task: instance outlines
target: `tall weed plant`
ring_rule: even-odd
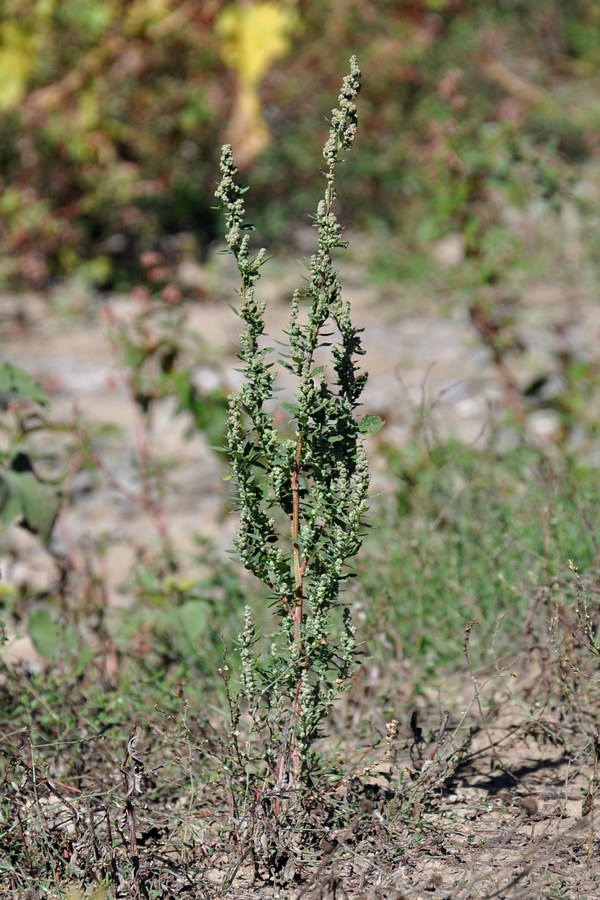
[[[340,601],[340,592],[351,573],[348,563],[361,547],[370,476],[362,436],[378,426],[375,417],[358,418],[359,401],[368,376],[357,367],[357,358],[363,354],[359,330],[353,324],[331,253],[347,246],[334,210],[336,168],[343,152],[351,149],[357,129],[356,97],[360,88],[360,71],[354,56],[331,119],[329,135],[323,150],[325,190],[316,212],[317,248],[309,263],[305,286],[293,293],[285,350],[278,354],[265,343],[265,303],[255,294],[260,271],[267,258],[264,248],[252,256],[244,200],[245,188],[238,184],[231,146],[223,146],[221,161],[222,178],[216,193],[225,214],[227,251],[234,255],[241,278],[239,315],[244,325],[239,352],[244,380],[240,393],[231,397],[227,429],[228,449],[239,502],[240,521],[236,545],[242,564],[266,586],[276,622],[272,635],[258,635],[252,608],[246,607],[244,628],[238,639],[242,675],[235,689],[225,669],[232,717],[228,766],[231,777],[234,817],[244,817],[239,804],[257,796],[268,799],[276,814],[310,790],[320,763],[314,747],[334,698],[347,687],[358,655],[351,610]],[[276,377],[283,368],[293,375],[295,383],[294,402],[280,404],[289,415],[282,426],[271,410],[279,388]]]

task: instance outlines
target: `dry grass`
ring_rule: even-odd
[[[465,669],[447,680],[444,688],[420,698],[411,714],[399,685],[402,672],[391,666],[370,682],[369,692],[358,689],[336,711],[324,748],[340,775],[315,784],[313,809],[294,810],[293,802],[278,816],[268,796],[248,797],[243,819],[232,826],[226,777],[222,770],[222,730],[217,716],[202,709],[202,699],[182,686],[169,711],[146,705],[143,723],[117,716],[109,723],[84,721],[86,678],[77,687],[48,674],[46,679],[7,669],[2,676],[3,707],[12,713],[12,725],[2,732],[2,897],[238,897],[387,898],[396,897],[593,897],[600,891],[596,821],[597,764],[600,744],[594,711],[599,703],[594,656],[583,641],[572,579],[541,591],[531,609],[528,632],[519,655],[499,662],[484,674]],[[386,704],[400,707],[398,732],[378,733],[371,711]],[[593,596],[598,583],[589,577],[586,596]],[[551,634],[546,624],[555,610],[558,616]],[[44,688],[52,705],[42,713]],[[61,735],[60,721],[72,723]],[[36,694],[37,705],[23,701]]]

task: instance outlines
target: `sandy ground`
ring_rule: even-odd
[[[82,475],[71,487],[74,501],[61,517],[58,534],[63,543],[74,545],[110,536],[106,568],[110,595],[116,599],[136,546],[156,540],[155,522],[131,497],[140,492],[140,459],[150,450],[154,459],[166,462],[164,513],[172,540],[184,556],[193,553],[195,533],[209,536],[225,548],[231,547],[236,523],[225,512],[222,460],[208,447],[203,435],[186,436],[188,424],[184,417],[173,418],[173,405],[166,402],[158,407],[151,433],[146,434],[127,387],[127,380],[104,315],[107,306],[121,322],[130,318],[138,307],[130,297],[97,298],[75,295],[67,288],[56,290],[53,299],[33,295],[0,297],[2,358],[22,367],[41,382],[53,398],[53,418],[67,422],[75,420],[82,426],[113,425],[118,432],[94,438],[105,476],[92,491]],[[364,411],[380,414],[386,423],[383,439],[402,446],[414,434],[452,436],[473,444],[486,442],[491,418],[501,402],[502,389],[489,352],[478,339],[464,303],[441,315],[442,298],[407,301],[404,289],[364,287],[361,270],[350,265],[343,272],[346,298],[351,301],[355,324],[364,327],[365,366],[370,376],[364,396]],[[542,283],[529,290],[518,325],[528,352],[514,360],[514,374],[521,384],[553,369],[559,347],[567,343],[583,360],[592,356],[600,335],[600,310],[580,292],[576,297],[563,286]],[[199,381],[236,388],[240,377],[235,370],[239,321],[227,304],[235,299],[235,282],[227,259],[199,272],[208,286],[204,300],[187,306],[188,325],[202,338],[197,370]],[[266,300],[269,343],[280,339],[287,322],[289,296],[303,270],[291,260],[266,273],[261,285]],[[550,442],[558,424],[553,413],[535,412],[527,423],[534,441]],[[28,577],[39,586],[35,565],[44,566],[40,558],[28,560]]]
[[[415,810],[424,836],[402,853],[389,850],[394,837],[381,826],[381,841],[390,855],[382,863],[372,822],[362,843],[358,833],[338,836],[335,866],[299,895],[316,897],[599,897],[600,891],[594,809],[581,806],[596,788],[584,734],[571,744],[566,740],[564,711],[549,702],[526,704],[533,669],[499,672],[489,699],[479,696],[486,713],[482,720],[471,698],[468,716],[478,721],[478,734],[460,766],[452,757],[463,734],[456,712],[430,766],[423,764],[424,798],[443,791],[443,802],[432,812]],[[168,402],[159,407],[151,433],[145,433],[107,328],[103,308],[107,304],[118,319],[128,319],[136,309],[131,297],[86,300],[74,311],[68,296],[52,306],[44,296],[0,296],[2,357],[36,376],[53,398],[53,418],[67,422],[76,420],[82,429],[109,424],[118,428],[94,436],[94,446],[102,465],[95,485],[78,474],[70,485],[72,500],[57,524],[57,539],[76,559],[103,542],[107,547],[103,568],[109,603],[127,604],[125,582],[136,552],[157,542],[156,524],[139,501],[141,460],[146,452],[166,463],[166,490],[162,512],[171,538],[182,558],[192,560],[196,532],[213,538],[224,551],[232,547],[236,518],[229,512],[221,462],[202,435],[186,438],[187,421],[174,417]],[[485,441],[493,411],[500,404],[501,388],[489,352],[477,338],[464,306],[442,315],[436,302],[407,302],[400,289],[365,288],[351,268],[345,274],[356,323],[364,326],[365,366],[371,372],[363,407],[387,420],[383,439],[402,446],[418,429],[475,443]],[[600,312],[589,297],[543,282],[528,291],[519,329],[529,351],[513,363],[520,384],[552,370],[558,351],[566,342],[579,359],[593,359],[600,335]],[[211,273],[206,300],[188,306],[188,324],[201,336],[204,348],[198,361],[198,378],[233,388],[239,383],[235,359],[239,322],[227,305],[234,289],[229,271]],[[42,589],[56,574],[49,556],[17,528],[5,537],[6,576]],[[287,297],[298,267],[290,263],[277,270],[275,282],[267,292],[270,339],[280,336],[287,321]],[[533,414],[528,424],[533,441],[550,442],[557,423],[550,413]],[[238,897],[274,896],[241,880],[236,888]],[[4,650],[15,660],[24,659],[33,649],[13,644]],[[385,476],[375,465],[374,489],[384,484]],[[402,761],[391,777],[400,777]]]

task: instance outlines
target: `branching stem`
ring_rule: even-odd
[[[354,57],[331,118],[330,133],[323,150],[326,186],[315,217],[318,239],[305,289],[293,293],[288,331],[289,349],[278,361],[296,379],[295,403],[282,405],[291,412],[287,425],[279,431],[267,404],[275,398],[275,367],[263,342],[265,304],[255,297],[255,285],[267,254],[262,250],[252,259],[242,188],[235,180],[236,171],[230,146],[223,147],[221,162],[222,179],[216,193],[226,214],[228,250],[235,256],[241,278],[240,316],[245,326],[239,342],[244,382],[239,394],[231,397],[228,424],[228,449],[240,505],[240,522],[236,546],[242,563],[267,586],[274,601],[277,626],[268,639],[269,653],[260,652],[252,610],[246,608],[244,630],[239,639],[241,667],[238,707],[248,711],[254,738],[248,739],[245,771],[239,773],[240,791],[248,791],[249,780],[262,797],[270,791],[278,815],[286,792],[297,794],[310,783],[316,760],[313,743],[337,693],[348,685],[356,657],[355,633],[349,608],[340,609],[339,598],[348,561],[360,549],[369,478],[357,411],[367,374],[358,372],[354,357],[363,354],[358,331],[351,323],[349,305],[341,300],[341,285],[332,261],[332,251],[346,246],[334,210],[336,169],[341,151],[351,149],[356,131],[356,99],[360,86],[360,72]],[[315,356],[324,348],[328,348],[329,364],[316,365]],[[232,730],[237,733],[242,714],[232,716]],[[256,755],[256,741],[262,741],[262,757]],[[338,334],[338,343],[331,341],[332,332]],[[304,322],[299,309],[306,306]]]

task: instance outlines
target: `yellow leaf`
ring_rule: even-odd
[[[78,118],[80,127],[85,130],[90,130],[97,126],[100,116],[99,101],[98,96],[94,88],[80,91],[78,100],[79,112]]]
[[[36,26],[50,21],[55,10],[58,0],[36,0],[35,6],[33,11],[33,15],[36,22]]]
[[[13,598],[17,593],[16,587],[14,585],[3,582],[0,582],[0,601],[9,598]]]
[[[248,165],[265,147],[269,141],[269,130],[262,116],[262,106],[258,88],[242,84],[238,90],[226,134],[227,140],[234,148],[238,165]]]
[[[128,6],[127,16],[124,25],[124,31],[129,37],[143,33],[145,29],[155,26],[167,17],[170,11],[170,5],[168,0],[136,0]]]
[[[275,60],[286,55],[290,48],[292,32],[297,28],[298,19],[293,9],[275,2],[258,2],[241,6],[236,5],[226,8],[217,20],[216,31],[221,41],[221,53],[226,64],[237,72],[242,83],[248,86],[257,87],[265,73]]]
[[[27,90],[27,83],[35,62],[37,50],[38,40],[35,35],[28,31],[15,21],[7,21],[0,24],[0,109],[10,109],[18,105]]]

